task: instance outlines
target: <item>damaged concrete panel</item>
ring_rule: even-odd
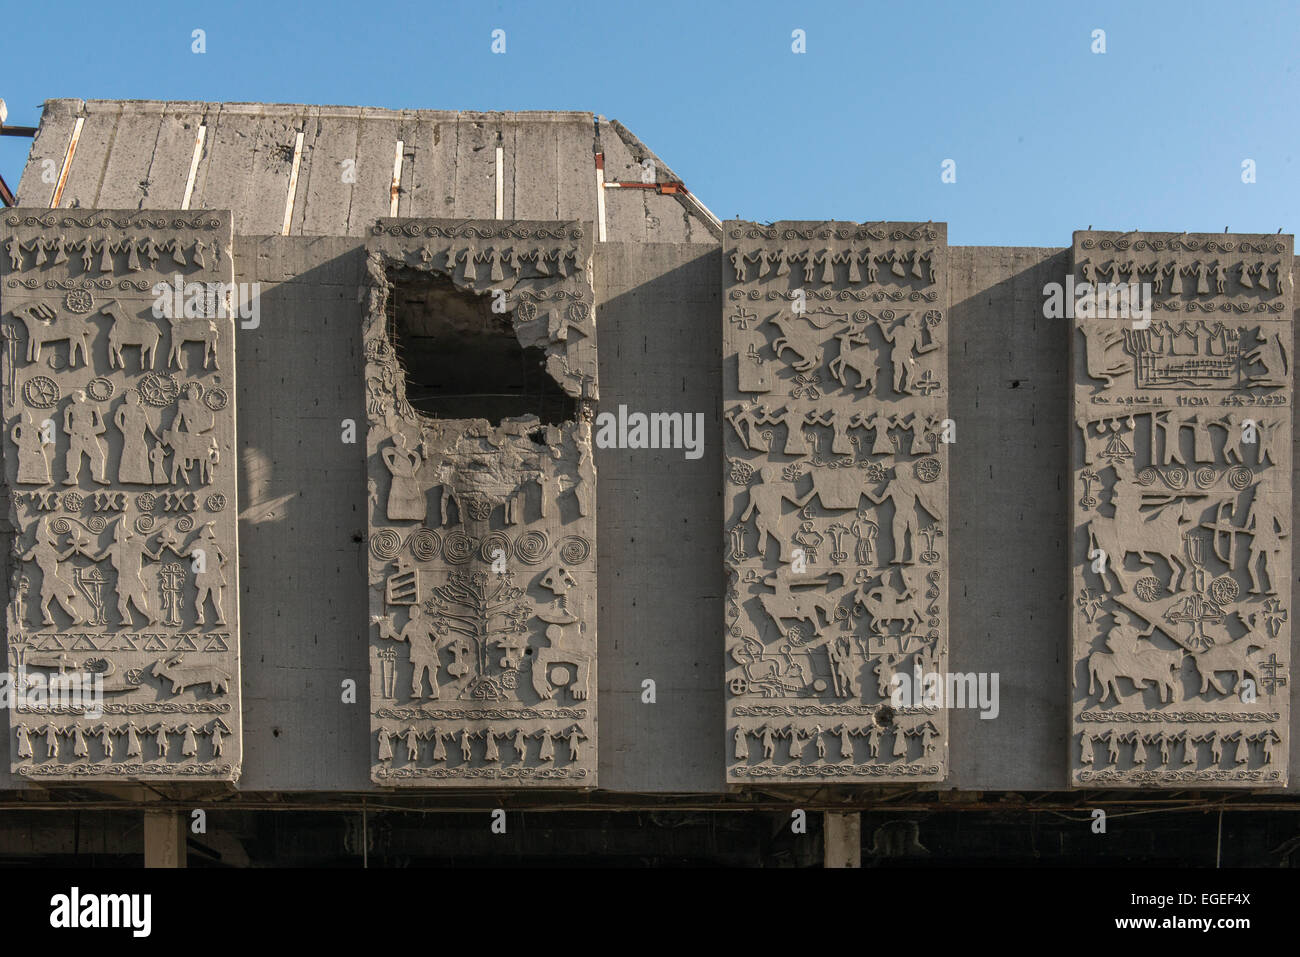
[[[733,221],[723,224],[723,310],[724,520],[726,528],[727,782],[941,781],[947,773],[948,498],[947,335],[946,224],[781,222],[769,226]]]
[[[597,386],[591,229],[580,223],[380,219],[367,244],[368,298],[364,329],[368,438],[372,779],[384,786],[534,786],[591,788],[596,785],[596,633],[595,486],[591,429]]]
[[[6,346],[0,366],[6,443],[5,470],[16,537],[7,618],[9,670],[25,697],[11,713],[11,771],[33,780],[237,780],[241,754],[234,354],[232,228],[229,212],[16,209],[3,214],[0,301]]]
[[[1089,787],[1284,787],[1288,780],[1291,547],[1293,237],[1288,235],[1075,232],[1070,277],[1060,301],[1071,329],[1075,421],[1072,438],[1072,683],[1071,784]]]

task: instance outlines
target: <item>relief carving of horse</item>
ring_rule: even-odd
[[[1088,657],[1089,685],[1089,695],[1096,693],[1097,684],[1101,684],[1102,694],[1098,703],[1106,701],[1108,696],[1117,702],[1121,699],[1117,680],[1122,677],[1130,679],[1137,691],[1145,690],[1147,680],[1153,681],[1160,691],[1160,701],[1168,703],[1176,697],[1178,691],[1174,672],[1181,664],[1184,653],[1181,649],[1166,650],[1157,648],[1149,648],[1131,655],[1133,666],[1127,670],[1114,653],[1096,650]]]
[[[1239,688],[1247,674],[1258,683],[1257,665],[1250,658],[1251,652],[1265,646],[1249,634],[1231,642],[1214,646],[1202,652],[1191,654],[1201,680],[1200,693],[1205,694],[1211,685],[1220,695],[1229,695],[1229,691],[1224,688],[1216,676],[1216,672],[1230,672],[1236,675],[1235,688]]]
[[[69,343],[69,369],[75,366],[78,353],[80,353],[83,366],[88,363],[89,344],[95,332],[89,321],[73,316],[59,318],[53,308],[43,302],[17,307],[12,313],[25,325],[28,339],[26,358],[30,362],[39,362],[42,347],[50,343],[65,340]]]
[[[110,316],[113,321],[108,338],[109,368],[125,368],[122,349],[127,346],[136,346],[140,348],[141,369],[155,369],[156,349],[162,336],[156,324],[148,319],[130,318],[115,299],[103,307],[101,313]]]

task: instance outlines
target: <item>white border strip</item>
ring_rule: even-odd
[[[495,217],[498,221],[503,219],[504,206],[503,191],[503,150],[502,146],[497,146],[495,156]]]
[[[297,133],[290,177],[283,218],[281,235],[289,236],[294,206],[304,137],[304,133],[301,131]]]
[[[59,177],[52,195],[50,208],[57,208],[59,204],[70,170],[71,165],[80,137],[84,122],[84,117],[78,117],[75,122],[63,162]]]
[[[390,217],[397,217],[402,168],[404,142],[399,139],[396,144],[392,178],[390,190]]]
[[[597,191],[598,233],[598,241],[603,242],[607,241],[605,197],[604,192],[605,187],[604,178],[604,154],[599,152],[596,156],[596,171],[595,171]]]
[[[191,162],[182,202],[180,208],[184,210],[189,210],[199,164],[202,155],[206,134],[207,125],[201,124],[198,128]]]

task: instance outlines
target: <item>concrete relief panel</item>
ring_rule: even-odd
[[[241,753],[234,347],[236,310],[253,306],[233,284],[231,217],[226,211],[9,210],[0,215],[0,303],[5,341],[2,378],[6,478],[15,537],[7,614],[8,660],[17,707],[10,710],[12,771],[35,780],[237,780]]]
[[[1076,232],[1073,245],[1073,273],[1061,299],[1072,328],[1074,399],[1072,588],[1073,620],[1071,778],[1074,785],[1133,787],[1279,787],[1287,784],[1289,707],[1292,406],[1292,236],[1276,235]]]
[[[942,699],[947,660],[947,441],[946,228],[945,224],[782,222],[769,226],[734,221],[723,224],[724,470],[727,577],[726,621],[727,781],[732,784],[770,782],[942,780],[947,770],[947,721]]]
[[[591,426],[596,398],[596,341],[590,228],[577,223],[410,220],[380,220],[368,244],[369,298],[364,334],[368,435],[372,779],[389,786],[596,786],[596,618],[595,487]]]

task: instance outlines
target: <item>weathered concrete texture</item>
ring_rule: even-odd
[[[383,219],[367,244],[367,304],[364,322],[372,637],[371,728],[376,740],[371,777],[381,785],[596,787],[596,504],[590,417],[598,395],[590,224]],[[515,379],[486,360],[463,384],[442,375],[411,381],[401,337],[437,339],[444,352],[470,341],[512,336],[574,401],[562,421],[542,423],[536,405],[498,420],[477,402],[455,415],[434,400],[427,415],[415,403],[464,389],[494,403]],[[441,279],[419,298],[399,299],[399,283],[420,283],[426,276]],[[448,299],[431,299],[439,288],[459,297],[464,314]]]
[[[1088,787],[1281,787],[1287,780],[1290,646],[1291,462],[1293,237],[1289,235],[1077,232],[1071,256],[1079,304],[1071,325],[1074,408],[1072,435],[1072,709],[1071,781]],[[1111,287],[1106,296],[1087,297],[1099,281]]]
[[[720,229],[703,214],[693,199],[682,193],[662,194],[654,190],[637,188],[642,185],[681,183],[680,177],[621,123],[599,117],[599,148],[604,154],[604,178],[606,183],[633,183],[633,188],[605,188],[607,235],[611,240],[687,243],[708,243],[721,237]]]
[[[288,234],[364,236],[376,218],[390,215],[396,146],[401,141],[397,216],[497,219],[496,150],[502,149],[502,220],[598,221],[596,150],[607,150],[607,179],[641,182],[642,160],[652,159],[660,182],[676,181],[675,174],[620,124],[580,111],[469,112],[326,106],[175,101],[49,100],[19,186],[19,198],[31,206],[49,205],[77,118],[85,119],[59,205],[84,207],[169,208],[182,202],[200,127],[205,127],[190,200],[190,208],[233,208],[237,235],[280,234],[285,213],[298,134],[303,137]],[[709,241],[717,229],[686,196],[652,191],[608,189],[607,238],[612,241]]]
[[[1062,639],[1069,622],[1061,577],[1067,565],[1068,496],[1062,480],[1067,461],[1067,354],[1064,321],[1043,319],[1043,285],[1064,281],[1069,252],[1042,248],[950,247],[949,411],[957,426],[957,440],[950,453],[952,537],[949,541],[951,592],[951,671],[999,674],[1000,708],[996,718],[981,719],[979,709],[955,709],[950,716],[951,771],[945,787],[963,790],[1024,790],[1063,788],[1069,692],[1064,673]]]
[[[723,224],[723,379],[725,524],[729,580],[725,620],[728,782],[734,784],[943,780],[947,767],[948,742],[944,676],[947,670],[948,457],[951,435],[947,409],[946,224],[910,223],[780,222],[767,226],[730,220]]]
[[[229,214],[101,210],[85,214],[17,208],[3,216],[5,352],[2,365],[6,472],[16,543],[7,622],[10,675],[52,688],[54,674],[95,683],[71,702],[52,697],[11,710],[13,771],[36,780],[236,780],[240,770],[240,699],[234,354],[232,239]]]
[[[360,447],[340,441],[342,419],[366,422],[360,328],[366,257],[356,238],[235,238],[235,280],[261,283],[261,326],[236,333],[244,736],[243,791],[372,791],[367,697],[366,484]],[[679,451],[598,450],[600,788],[613,791],[720,793],[724,789],[723,668],[718,649],[722,616],[721,359],[720,247],[635,242],[598,245],[595,260],[602,409],[704,411],[706,428],[704,457],[687,461]],[[1064,321],[1043,319],[1043,285],[1066,279],[1069,249],[949,247],[949,411],[959,427],[951,463],[951,665],[954,672],[999,672],[1001,708],[997,720],[981,720],[977,709],[954,710],[950,716],[951,766],[945,790],[1058,790],[1066,787],[1069,725],[1067,566],[1069,372]],[[27,788],[9,769],[10,740],[0,735],[0,788]],[[656,704],[641,703],[645,679],[656,681]],[[357,703],[340,700],[348,679],[357,683]],[[1292,711],[1292,741],[1300,739],[1300,711]]]
[[[360,327],[365,251],[353,238],[272,238],[236,240],[236,281],[260,284],[262,324],[239,333],[240,526],[244,672],[245,757],[242,790],[361,790],[369,787],[367,697],[366,478],[360,444],[342,442],[345,418],[352,420],[361,436],[365,420]],[[355,690],[355,703],[344,700],[347,681]]]
[[[724,785],[724,752],[717,737],[723,721],[723,669],[718,650],[723,594],[720,475],[722,465],[719,367],[721,360],[719,250],[716,245],[610,243],[598,246],[596,269],[602,410],[702,412],[705,422],[703,456],[688,460],[681,450],[596,449],[601,507],[597,519],[600,589],[599,641],[601,722],[600,781],[604,790],[659,792],[717,792]]]

